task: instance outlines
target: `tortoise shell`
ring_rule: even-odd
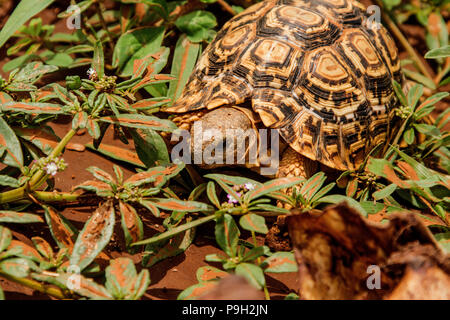
[[[402,81],[396,45],[384,27],[379,24],[369,24],[365,9],[359,2],[351,0],[266,0],[247,9],[227,22],[205,50],[179,99],[166,111],[180,113],[194,111],[204,108],[211,109],[228,105],[237,105],[251,100],[251,105],[266,127],[278,129],[281,136],[294,150],[307,157],[339,170],[357,169],[372,148],[387,139],[392,112],[397,100],[391,80]]]

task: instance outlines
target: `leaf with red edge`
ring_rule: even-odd
[[[39,216],[35,214],[5,210],[0,210],[0,223],[21,223],[25,224],[32,223],[40,223],[45,221]]]
[[[352,177],[348,182],[346,189],[346,194],[348,197],[352,197],[355,195],[358,188],[358,180],[356,177]]]
[[[57,244],[61,248],[67,248],[71,252],[73,248],[74,244],[74,240],[77,236],[77,232],[75,228],[69,223],[65,217],[64,217],[53,208],[49,206],[44,206],[45,212],[45,218],[48,225],[53,238]]]
[[[298,269],[296,261],[293,253],[289,252],[276,252],[268,258],[264,260],[261,266],[264,270],[264,272],[276,273],[293,272],[297,272]]]
[[[30,114],[60,114],[65,113],[60,105],[49,103],[27,102],[19,102],[11,101],[13,102],[8,102],[0,106],[3,112],[11,111],[18,112],[22,112]]]
[[[187,212],[197,212],[212,211],[213,209],[212,207],[204,203],[195,201],[186,201],[174,199],[158,198],[151,198],[146,200],[150,201],[156,206],[164,210],[174,211]]]
[[[145,293],[147,289],[150,284],[150,275],[148,270],[144,269],[139,273],[133,286],[133,295],[129,298],[135,300],[136,300],[143,296]]]
[[[182,291],[177,298],[177,300],[195,300],[210,291],[218,285],[217,281],[208,281],[210,282],[205,282],[196,284],[189,287]]]
[[[300,192],[306,200],[310,200],[322,186],[326,180],[326,175],[322,172],[318,172],[306,181],[302,186],[300,190]]]
[[[105,286],[108,291],[112,294],[114,298],[119,299],[123,299],[132,294],[132,289],[137,277],[136,269],[131,259],[123,257],[121,257],[110,261],[110,265],[106,268],[105,273],[106,281]]]
[[[62,273],[62,274],[55,278],[55,282],[59,283],[61,287],[66,287],[70,286],[71,290],[83,297],[87,297],[96,300],[103,300],[108,299],[108,300],[113,298],[109,292],[102,286],[98,284],[94,281],[79,274]]]
[[[12,234],[10,230],[0,225],[0,253],[4,250],[10,245],[12,238]]]
[[[268,233],[268,230],[264,217],[254,214],[251,213],[244,215],[241,217],[239,222],[242,228],[246,230],[252,231],[264,234]]]
[[[98,78],[102,78],[104,75],[104,55],[102,43],[99,39],[94,45],[94,56],[92,62],[92,68],[96,71]]]
[[[271,180],[261,185],[257,185],[254,189],[249,191],[245,196],[245,199],[249,199],[247,200],[250,201],[272,192],[291,187],[300,183],[304,182],[304,177],[282,177],[284,178],[279,178]]]
[[[50,245],[47,241],[40,237],[32,237],[31,240],[32,240],[35,247],[41,255],[42,256],[49,260],[53,259],[54,253]]]
[[[162,244],[158,243],[155,245],[147,245],[144,251],[152,253],[143,256],[142,265],[148,268],[161,261],[167,258],[175,256],[185,251],[189,247],[192,242],[194,238],[195,233],[195,229],[190,229],[182,233],[176,235],[167,241]]]
[[[177,175],[184,167],[184,163],[173,163],[167,165],[155,167],[151,168],[147,170],[134,175],[127,179],[124,183],[125,186],[136,187],[144,184],[153,183],[155,187],[161,187],[171,178]]]
[[[13,101],[12,97],[8,94],[4,92],[0,92],[0,105],[5,103]]]
[[[130,204],[120,201],[119,206],[121,214],[121,223],[124,234],[127,247],[132,243],[139,241],[143,239],[143,225],[141,220],[136,211]]]
[[[235,257],[237,252],[237,247],[239,239],[240,233],[239,229],[232,216],[228,214],[224,214],[224,215],[218,218],[216,222],[215,231],[215,235],[216,241],[221,248],[227,255],[231,257]]]
[[[94,192],[99,196],[104,197],[113,196],[114,194],[110,185],[101,181],[95,180],[88,180],[77,186],[73,188],[76,189],[80,189],[88,191]]]
[[[179,38],[176,44],[172,66],[171,73],[177,79],[170,82],[168,93],[168,97],[172,99],[172,101],[176,101],[181,94],[187,82],[192,71],[195,66],[196,62],[201,50],[201,44],[191,42],[184,33]]]
[[[113,231],[115,220],[115,212],[112,200],[108,200],[101,205],[94,213],[90,219],[86,222],[75,243],[70,262],[71,265],[78,265],[82,271],[89,265],[110,241]]]
[[[160,217],[160,212],[158,208],[150,201],[142,200],[141,199],[140,204],[146,208],[156,217]]]
[[[113,158],[113,159],[129,163],[135,166],[145,168],[145,166],[139,158],[137,153],[123,148],[108,144],[102,143],[96,148],[90,143],[85,146],[90,149],[98,152],[106,156]]]
[[[196,275],[197,279],[200,283],[209,281],[218,280],[223,278],[229,275],[228,273],[217,268],[210,266],[204,266],[197,269]]]
[[[6,250],[7,251],[3,254],[6,256],[14,256],[23,258],[31,260],[37,262],[41,262],[42,258],[36,249],[20,241],[16,240],[11,240],[10,244]]]
[[[161,131],[171,132],[177,129],[177,127],[172,121],[151,116],[139,114],[122,114],[119,116],[109,116],[103,117],[99,119],[100,121],[133,128],[151,129]]]
[[[131,108],[134,109],[141,111],[143,110],[147,110],[159,107],[166,104],[170,102],[171,100],[166,97],[157,97],[155,98],[143,99],[131,105]]]
[[[6,148],[6,152],[0,152],[0,162],[1,162],[7,165],[20,168],[23,164],[23,156],[21,146],[19,140],[14,132],[9,126],[5,120],[0,116],[0,151],[2,147]]]
[[[86,169],[86,170],[92,174],[93,174],[95,178],[110,185],[115,185],[116,183],[115,179],[108,173],[105,171],[99,168],[94,166],[91,166]]]

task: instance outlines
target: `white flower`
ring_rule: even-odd
[[[58,167],[55,162],[50,162],[52,163],[47,164],[44,168],[47,173],[48,174],[54,176],[55,176],[58,171]]]
[[[251,183],[245,183],[244,185],[245,189],[249,190],[253,190],[255,187],[255,185]]]
[[[95,69],[91,68],[89,68],[87,72],[88,75],[90,79],[94,77],[96,74],[96,73]]]

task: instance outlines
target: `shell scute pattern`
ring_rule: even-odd
[[[392,78],[401,83],[400,65],[396,45],[384,27],[374,28],[366,23],[364,6],[352,0],[266,0],[255,5],[228,21],[202,55],[181,97],[166,111],[182,113],[205,108],[209,109],[251,101],[252,108],[259,116],[266,127],[278,129],[282,137],[294,150],[311,159],[319,161],[331,167],[342,170],[357,168],[374,146],[386,140],[389,124],[396,99],[392,84]]]

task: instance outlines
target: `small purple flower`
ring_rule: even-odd
[[[227,194],[228,202],[228,203],[237,204],[238,202],[239,201],[232,196],[233,195]],[[241,194],[239,193],[237,193],[238,197],[241,197]]]

